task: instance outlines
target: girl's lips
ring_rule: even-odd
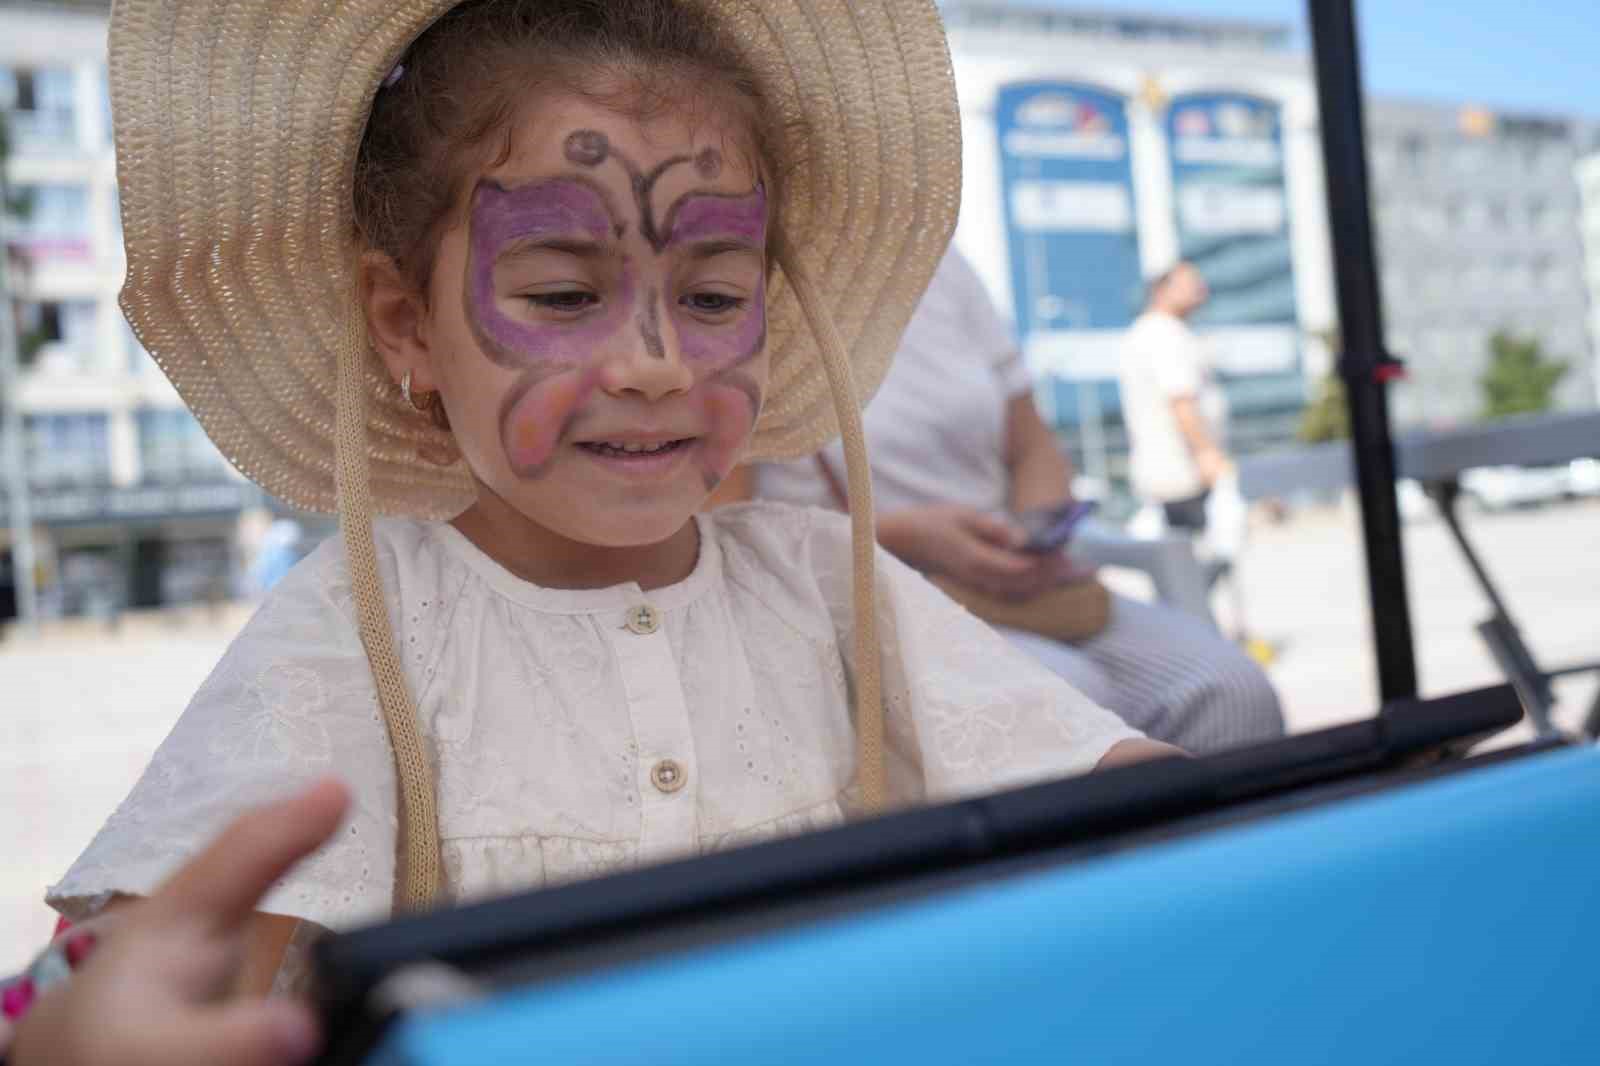
[[[700,447],[700,438],[687,438],[673,442],[667,446],[653,451],[626,452],[602,442],[585,442],[572,445],[585,457],[610,472],[632,480],[653,481],[664,480],[676,474],[679,470]]]

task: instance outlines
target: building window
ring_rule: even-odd
[[[27,367],[37,365],[49,371],[78,371],[88,369],[93,362],[96,344],[98,309],[93,301],[41,301],[19,303],[16,310],[16,323],[20,339],[19,352],[21,365]]]
[[[0,105],[10,112],[11,131],[18,151],[45,150],[71,146],[75,141],[74,114],[74,75],[69,68],[21,68],[9,70],[0,69]]]
[[[149,409],[138,412],[137,419],[142,476],[144,482],[168,483],[201,480],[213,480],[223,475],[227,467],[226,462],[189,412],[179,409]]]
[[[25,463],[30,483],[40,489],[80,485],[106,484],[111,480],[106,415],[97,413],[28,414],[24,419],[24,445]]]
[[[22,206],[20,211],[9,219],[7,226],[11,243],[30,259],[87,261],[92,256],[89,189],[85,186],[76,184],[18,184],[15,189]]]

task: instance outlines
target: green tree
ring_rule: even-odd
[[[1518,337],[1506,331],[1496,331],[1490,340],[1491,361],[1478,381],[1484,397],[1483,419],[1496,419],[1518,414],[1539,412],[1550,409],[1555,388],[1570,368],[1566,361],[1545,358],[1539,339],[1531,337]]]
[[[1350,435],[1349,410],[1345,385],[1337,370],[1337,366],[1342,347],[1341,335],[1337,329],[1330,329],[1316,334],[1332,357],[1333,368],[1318,382],[1314,395],[1302,412],[1297,438],[1304,443],[1318,443],[1348,439]]]
[[[1297,436],[1303,443],[1318,443],[1348,439],[1350,435],[1349,411],[1345,383],[1336,371],[1330,371],[1322,377],[1310,402],[1303,410]]]

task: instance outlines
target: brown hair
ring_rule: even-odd
[[[781,179],[781,131],[751,69],[706,11],[681,0],[469,0],[446,13],[410,46],[390,83],[378,91],[357,158],[354,187],[355,220],[365,246],[388,254],[411,282],[425,287],[443,221],[459,199],[464,181],[477,169],[507,158],[517,109],[539,90],[558,87],[643,119],[669,105],[713,112],[704,102],[708,94],[747,113],[748,149],[769,188],[769,203],[780,202],[774,184]],[[776,245],[776,217],[768,224]]]

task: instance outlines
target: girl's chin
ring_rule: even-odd
[[[681,531],[704,501],[704,493],[680,495],[673,499],[600,499],[614,494],[574,493],[562,494],[554,501],[548,496],[518,508],[526,518],[571,541],[606,548],[646,547],[662,543]]]

